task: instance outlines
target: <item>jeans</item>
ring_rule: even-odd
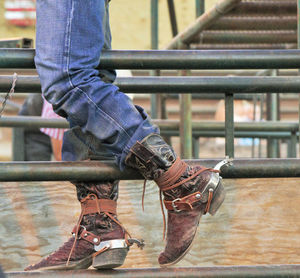
[[[151,133],[159,133],[159,129],[151,123],[150,118],[142,108],[132,104],[131,100],[112,83],[116,77],[114,71],[96,69],[101,62],[101,49],[111,49],[111,39],[109,23],[108,0],[37,0],[37,29],[35,62],[40,79],[44,96],[53,106],[55,112],[68,120],[71,129],[64,137],[62,158],[71,161],[87,158],[83,153],[96,156],[101,155],[113,157],[120,169],[124,169],[124,161],[131,147],[136,143]]]

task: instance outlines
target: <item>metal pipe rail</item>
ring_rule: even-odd
[[[292,43],[296,43],[297,39],[297,34],[296,30],[284,30],[276,31],[272,30],[266,31],[254,31],[250,30],[244,31],[228,31],[226,32],[217,30],[213,31],[208,30],[203,32],[197,36],[196,35],[190,43],[197,43],[201,42],[205,44],[244,44],[242,43],[249,44],[253,44],[257,43],[261,44],[265,43],[272,44],[272,43],[281,44],[285,43],[287,44]]]
[[[233,49],[240,50],[246,50],[253,49],[254,44],[248,44],[244,43],[238,44],[237,43],[231,44],[200,44],[196,43],[195,45],[194,43],[190,45],[190,49],[207,50],[207,49],[214,50],[222,50],[230,49],[235,50]],[[283,43],[279,44],[261,43],[256,43],[255,45],[255,49],[259,49],[261,50],[266,49],[270,50],[271,49],[293,49],[297,47],[297,43]]]
[[[0,181],[4,182],[13,181],[74,181],[113,180],[117,179],[124,180],[145,179],[135,169],[127,169],[122,172],[116,166],[113,161],[82,161],[80,162],[0,162]],[[221,168],[221,174],[223,178],[241,178],[294,177],[300,177],[300,159],[234,159],[231,166]],[[200,164],[206,167],[213,167],[222,159],[209,159],[207,160],[202,159],[198,160],[184,160],[190,165],[195,165]]]
[[[220,277],[227,278],[242,277],[246,278],[251,277],[251,278],[260,277],[258,278],[267,277],[279,277],[281,278],[300,277],[300,265],[291,265],[262,265],[240,266],[223,266],[201,267],[160,268],[122,269],[107,270],[103,271],[91,270],[80,270],[60,271],[58,276],[58,272],[37,272],[33,273],[23,272],[6,272],[7,278],[26,278],[31,277],[41,278],[52,277],[54,278],[59,277],[63,278],[67,277],[78,278],[84,277],[87,278],[96,277],[100,278],[104,277],[131,278],[139,277],[150,278],[188,277],[197,278],[201,277],[210,278]]]
[[[117,78],[114,84],[120,88],[122,92],[139,94],[149,93],[156,94],[164,92],[165,93],[193,93],[197,94],[218,93],[225,93],[229,92],[233,94],[266,93],[294,93],[299,92],[300,84],[300,77],[293,76],[289,77],[254,76],[248,77],[238,76],[228,77],[218,76],[210,77],[212,76],[205,77],[202,76],[198,77],[131,77]],[[38,76],[19,76],[16,84],[15,91],[16,93],[21,92],[41,93],[40,82]],[[0,91],[7,91],[10,89],[12,81],[12,76],[0,76]]]
[[[241,16],[241,15],[248,14],[246,15],[253,14],[263,14],[264,16],[277,14],[292,15],[296,14],[297,6],[297,5],[296,1],[290,0],[283,0],[281,1],[277,0],[273,1],[265,0],[262,0],[258,1],[248,1],[243,2],[231,11],[228,15],[235,15],[237,14]]]
[[[156,50],[134,51],[125,51],[111,50],[102,52],[100,67],[110,69],[280,69],[298,69],[300,62],[300,50],[209,50]],[[34,61],[35,49],[0,49],[0,68],[17,68],[21,69],[28,68],[35,68]]]
[[[265,122],[240,122],[234,123],[235,127],[234,137],[239,138],[265,138],[288,139],[290,143],[289,148],[288,157],[296,157],[296,152],[298,123],[294,122],[288,122],[269,121]],[[46,119],[35,116],[18,116],[14,117],[4,117],[0,118],[0,127],[39,128],[43,127],[54,128],[69,128],[68,122],[64,119]],[[197,151],[199,142],[197,140],[201,137],[226,137],[225,130],[225,126],[224,122],[208,121],[198,121],[196,122],[192,122],[192,132],[193,136],[196,140],[194,145],[195,149],[194,157],[198,158],[198,151]],[[179,132],[181,123],[177,120],[158,120],[154,119],[153,122],[160,127],[161,134],[167,136],[180,136]],[[15,142],[13,149],[17,150],[16,156],[13,160],[23,160],[23,158],[19,156],[19,152],[24,148],[22,142]],[[22,132],[20,129],[18,132]]]
[[[206,30],[227,30],[225,31],[232,30],[262,30],[262,26],[264,30],[297,30],[297,15],[293,16],[275,17],[277,16],[269,17],[264,17],[260,16],[254,17],[241,17],[243,16],[238,17],[234,17],[224,16],[219,19],[211,26]]]
[[[8,117],[0,117],[0,127],[7,127],[42,128],[40,127],[49,128],[69,128],[68,122],[64,119],[48,119],[42,118],[38,116],[12,116]],[[269,121],[264,122],[235,122],[235,131],[249,132],[297,132],[299,127],[297,122],[287,122]],[[210,121],[192,121],[192,127],[193,131],[213,131],[217,132],[220,131],[224,131],[224,122]],[[181,123],[177,120],[162,120],[152,119],[153,123],[159,126],[162,131],[178,131]]]

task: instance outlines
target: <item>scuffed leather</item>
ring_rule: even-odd
[[[204,212],[206,204],[200,202],[193,204],[193,211],[184,211],[180,212],[168,211],[167,230],[167,239],[165,249],[160,255],[158,260],[161,265],[171,264],[178,261],[183,257],[193,241],[200,219]],[[157,134],[150,134],[140,143],[135,143],[125,161],[128,166],[138,169],[143,176],[147,179],[159,179],[172,165],[176,159],[176,155],[172,148]],[[179,186],[163,192],[165,200],[170,201],[187,196],[197,191],[202,192],[205,187],[211,178],[212,172],[208,171],[203,172]],[[204,167],[200,166],[188,166],[184,172],[174,184],[178,183],[190,177]]]
[[[92,214],[84,215],[80,224],[81,226],[85,227],[87,231],[92,233],[100,237],[102,241],[114,239],[125,239],[125,233],[122,227],[121,227],[104,213],[94,213]],[[100,199],[111,199],[116,201],[118,196],[118,181],[114,181],[110,182],[102,182],[100,183],[94,182],[89,183],[85,182],[75,183],[78,200],[81,200],[90,194],[95,194]],[[28,266],[24,271],[30,271],[48,267],[65,265],[67,261],[73,245],[75,238],[72,236],[56,251],[36,264]],[[94,248],[94,244],[80,238],[76,240],[75,247],[70,258],[70,263],[79,261],[89,257],[95,252]],[[92,263],[92,259],[89,264],[84,268],[88,268]],[[118,221],[116,215],[112,216]]]

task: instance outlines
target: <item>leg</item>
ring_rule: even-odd
[[[37,24],[36,55],[35,60],[42,86],[42,90],[47,100],[53,104],[54,111],[68,120],[71,128],[79,125],[83,132],[95,136],[102,144],[115,158],[120,168],[124,168],[124,160],[130,149],[137,140],[141,140],[149,134],[158,131],[157,127],[153,126],[143,109],[135,107],[127,96],[119,91],[117,87],[110,83],[105,83],[103,75],[97,68],[99,64],[102,49],[110,46],[110,37],[108,19],[108,0],[37,0]],[[114,76],[111,72],[106,71],[106,76]]]

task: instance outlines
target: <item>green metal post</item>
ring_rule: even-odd
[[[181,157],[188,159],[192,158],[192,123],[191,118],[192,120],[191,103],[191,95],[189,94],[181,94],[180,97],[180,119],[181,117],[180,124],[180,130],[181,152]]]
[[[181,153],[181,157],[188,159],[192,158],[192,143],[193,145],[192,138],[192,118],[191,99],[191,94],[180,94],[179,100],[180,102],[180,133]],[[182,72],[181,70],[181,75],[185,76],[189,74],[189,71],[183,70]]]
[[[196,18],[197,18],[202,15],[205,11],[205,1],[203,0],[195,0],[196,8]]]
[[[275,121],[277,121],[279,117],[278,116],[278,98],[277,94],[271,94],[267,97],[269,97],[269,104],[268,102],[269,107],[268,120]],[[278,140],[274,139],[270,139],[268,140],[267,149],[267,153],[269,158],[274,158],[279,157],[278,144]],[[272,70],[271,75],[272,76],[277,76],[277,70]]]
[[[294,130],[292,133],[291,131],[291,136],[289,144],[288,155],[289,158],[296,158],[297,156],[296,145],[297,147],[297,134]]]
[[[256,93],[253,97],[253,120],[255,123],[256,119],[256,115],[257,101],[257,97]],[[256,138],[253,138],[252,140],[251,153],[251,157],[254,158],[255,156],[255,148]]]
[[[234,95],[231,93],[226,93],[225,96],[225,155],[230,157],[231,158],[235,157],[234,156]]]
[[[159,39],[158,30],[158,0],[151,0],[151,49],[155,49],[154,50],[158,49],[158,37]],[[158,118],[160,101],[159,100],[160,97],[158,95],[154,95],[152,94],[150,98],[151,100],[151,117],[154,119]],[[149,73],[153,76],[155,76],[159,75],[159,71],[155,70],[156,71],[152,71]]]
[[[24,128],[20,127],[16,127],[18,128],[13,128],[13,132],[12,137],[13,140],[12,145],[12,160],[15,161],[24,161],[25,159],[25,149],[24,132]]]
[[[262,122],[264,118],[264,108],[265,98],[264,94],[261,94],[260,103],[260,122]],[[259,158],[261,158],[262,154],[262,143],[260,138],[259,140],[258,155]]]
[[[194,136],[193,137],[193,157],[194,159],[198,159],[199,157],[199,149],[200,141],[199,143],[200,138],[197,136],[198,137]]]
[[[174,37],[178,34],[178,30],[176,16],[174,1],[172,0],[168,0],[168,4],[169,14],[171,26],[172,32],[172,36]]]

